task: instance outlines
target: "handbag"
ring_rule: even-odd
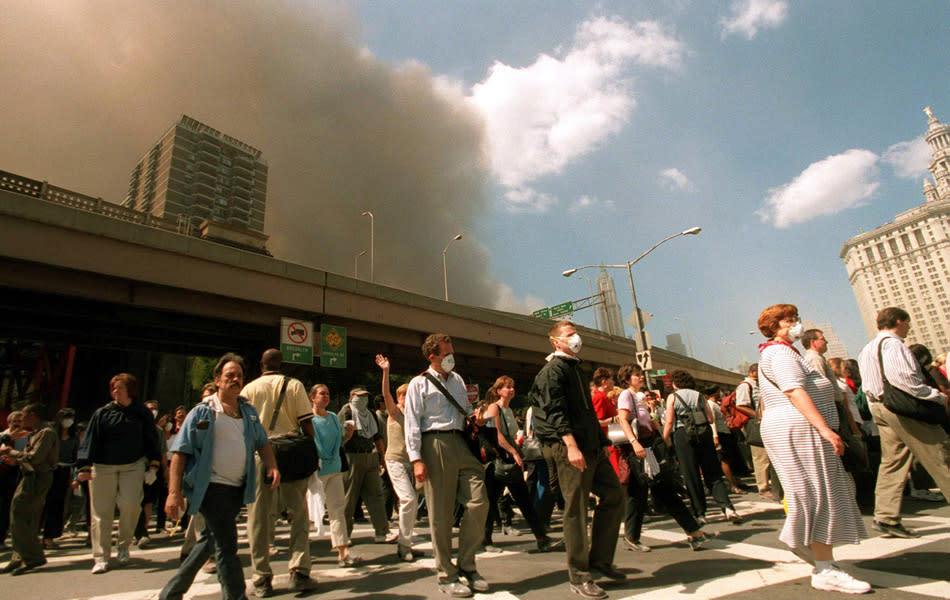
[[[907,417],[929,424],[940,425],[944,423],[947,418],[945,409],[942,403],[920,399],[889,383],[884,373],[883,358],[883,338],[878,347],[878,357],[883,386],[883,394],[878,400],[882,402],[887,409],[896,414]]]
[[[484,428],[476,423],[451,395],[441,383],[427,371],[422,375],[434,385],[445,398],[462,414],[466,426],[462,433],[466,443],[473,455],[480,463],[485,464],[494,460],[498,453]]]
[[[747,444],[751,446],[764,447],[764,443],[761,436],[760,426],[762,417],[760,408],[761,402],[757,404],[750,394],[750,400],[756,413],[755,417],[748,420],[745,426],[744,433]]]
[[[511,480],[522,472],[511,456],[503,449],[496,449],[497,455],[494,460],[494,476],[496,480],[506,482]],[[507,421],[500,410],[496,419],[499,429],[508,442],[512,443],[508,433]]]
[[[269,438],[272,446],[282,481],[290,482],[307,478],[319,468],[319,457],[314,439],[300,431],[298,426],[298,431]],[[272,431],[276,423],[284,398],[289,378],[285,376],[281,388],[280,393],[269,424],[268,433]]]
[[[535,437],[530,437],[525,439],[524,443],[522,445],[522,456],[524,461],[540,461],[544,459],[540,440]]]

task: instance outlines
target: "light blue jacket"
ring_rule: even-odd
[[[182,486],[184,495],[189,500],[188,509],[189,514],[197,514],[211,480],[213,458],[215,411],[209,403],[210,399],[194,407],[187,416],[170,450],[188,455]],[[254,502],[256,485],[256,473],[254,452],[268,443],[268,437],[255,408],[242,396],[238,402],[244,426],[244,437],[246,456],[244,495],[244,503],[248,504]]]

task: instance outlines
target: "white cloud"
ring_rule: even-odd
[[[660,171],[659,176],[661,185],[668,190],[673,191],[689,191],[693,189],[692,183],[689,179],[683,172],[676,168],[669,168]]]
[[[906,178],[914,178],[922,176],[926,173],[932,157],[931,149],[925,140],[923,135],[912,140],[901,142],[891,145],[882,156],[882,160],[891,165],[898,176]]]
[[[589,210],[599,208],[610,210],[615,209],[615,202],[612,200],[601,200],[595,197],[584,195],[574,201],[570,206],[569,211],[575,213]]]
[[[799,175],[789,183],[769,190],[769,194],[758,212],[763,221],[772,223],[776,228],[786,228],[792,225],[805,222],[818,216],[835,214],[843,210],[861,205],[879,187],[877,165],[879,157],[871,151],[860,149],[852,149],[840,154],[831,156],[810,165]]]
[[[722,34],[723,38],[733,34],[741,34],[752,40],[761,28],[775,28],[786,20],[788,13],[788,6],[785,0],[733,0],[730,5],[730,16],[721,18]]]
[[[528,186],[519,186],[507,190],[504,195],[506,203],[506,207],[510,212],[525,213],[541,213],[545,212],[557,204],[557,197],[544,193]]]
[[[525,185],[544,175],[557,173],[573,159],[591,152],[608,137],[622,129],[636,103],[626,69],[632,64],[674,68],[680,64],[683,46],[679,40],[664,31],[657,22],[646,21],[631,25],[618,18],[597,17],[584,22],[577,29],[572,44],[561,59],[542,53],[533,64],[519,69],[496,61],[486,79],[473,86],[469,99],[482,113],[486,122],[487,146],[494,174],[500,183],[511,188]]]

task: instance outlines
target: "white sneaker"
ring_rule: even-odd
[[[811,577],[811,584],[813,588],[820,590],[831,591],[835,591],[852,594],[862,594],[871,591],[871,585],[865,581],[861,581],[835,567],[830,567],[817,573],[813,573]]]
[[[108,566],[107,562],[103,561],[95,561],[93,567],[91,571],[92,574],[102,574],[108,571]]]
[[[125,565],[129,564],[130,560],[129,548],[117,548],[117,561],[119,565]]]

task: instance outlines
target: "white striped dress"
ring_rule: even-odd
[[[761,433],[766,450],[784,489],[788,514],[779,539],[790,547],[801,547],[816,542],[832,545],[856,543],[867,535],[855,497],[854,485],[833,448],[804,417],[783,392],[801,388],[810,396],[819,412],[832,429],[838,429],[838,417],[834,402],[834,384],[807,364],[793,348],[782,343],[763,348],[759,368],[759,384],[764,413],[761,425]],[[775,387],[769,379],[780,387]]]

